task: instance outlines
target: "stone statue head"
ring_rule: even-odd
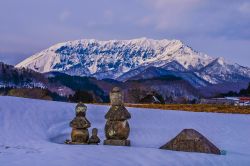
[[[98,132],[98,129],[97,128],[93,128],[92,131],[92,136],[97,136]]]
[[[80,103],[77,104],[75,108],[76,115],[80,115],[85,116],[87,110],[87,106],[84,104],[80,102]]]
[[[119,87],[115,87],[111,90],[110,95],[110,97],[111,105],[116,106],[124,105],[123,104],[123,96],[121,91]]]

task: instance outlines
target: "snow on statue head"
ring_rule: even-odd
[[[87,107],[87,106],[80,102],[80,103],[77,104],[75,108],[76,116],[85,116],[86,115]]]
[[[116,106],[124,105],[123,104],[123,96],[121,91],[119,87],[115,87],[111,90],[110,95],[110,97],[111,105]]]

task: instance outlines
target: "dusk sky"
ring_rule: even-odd
[[[88,38],[93,38],[102,40],[119,39],[129,39],[143,37],[158,39],[179,39],[194,49],[215,57],[221,56],[230,61],[238,63],[246,66],[250,66],[250,0],[0,0],[0,61],[12,64],[16,64],[25,58],[50,46],[57,43],[72,40]]]

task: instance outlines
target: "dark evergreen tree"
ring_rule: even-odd
[[[88,93],[90,92],[77,90],[73,96],[69,96],[69,100],[72,102],[80,102],[89,103],[93,103],[94,100],[92,94]]]
[[[230,92],[218,95],[217,97],[223,97],[230,96],[237,97],[241,97],[245,96],[250,97],[250,82],[248,86],[246,89],[241,89],[239,93],[231,91]]]

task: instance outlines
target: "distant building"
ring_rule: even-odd
[[[250,97],[226,97],[224,98],[219,98],[205,99],[201,99],[200,102],[202,104],[213,104],[228,105],[243,106],[250,106]]]
[[[161,104],[160,100],[155,96],[150,94],[146,96],[140,100],[140,103],[149,104]]]
[[[213,98],[211,99],[201,99],[200,103],[203,104],[212,104],[227,105],[234,105],[235,103],[235,101],[231,99],[221,98]]]
[[[250,97],[239,97],[239,99],[240,100],[236,101],[235,105],[240,106],[250,106]]]

